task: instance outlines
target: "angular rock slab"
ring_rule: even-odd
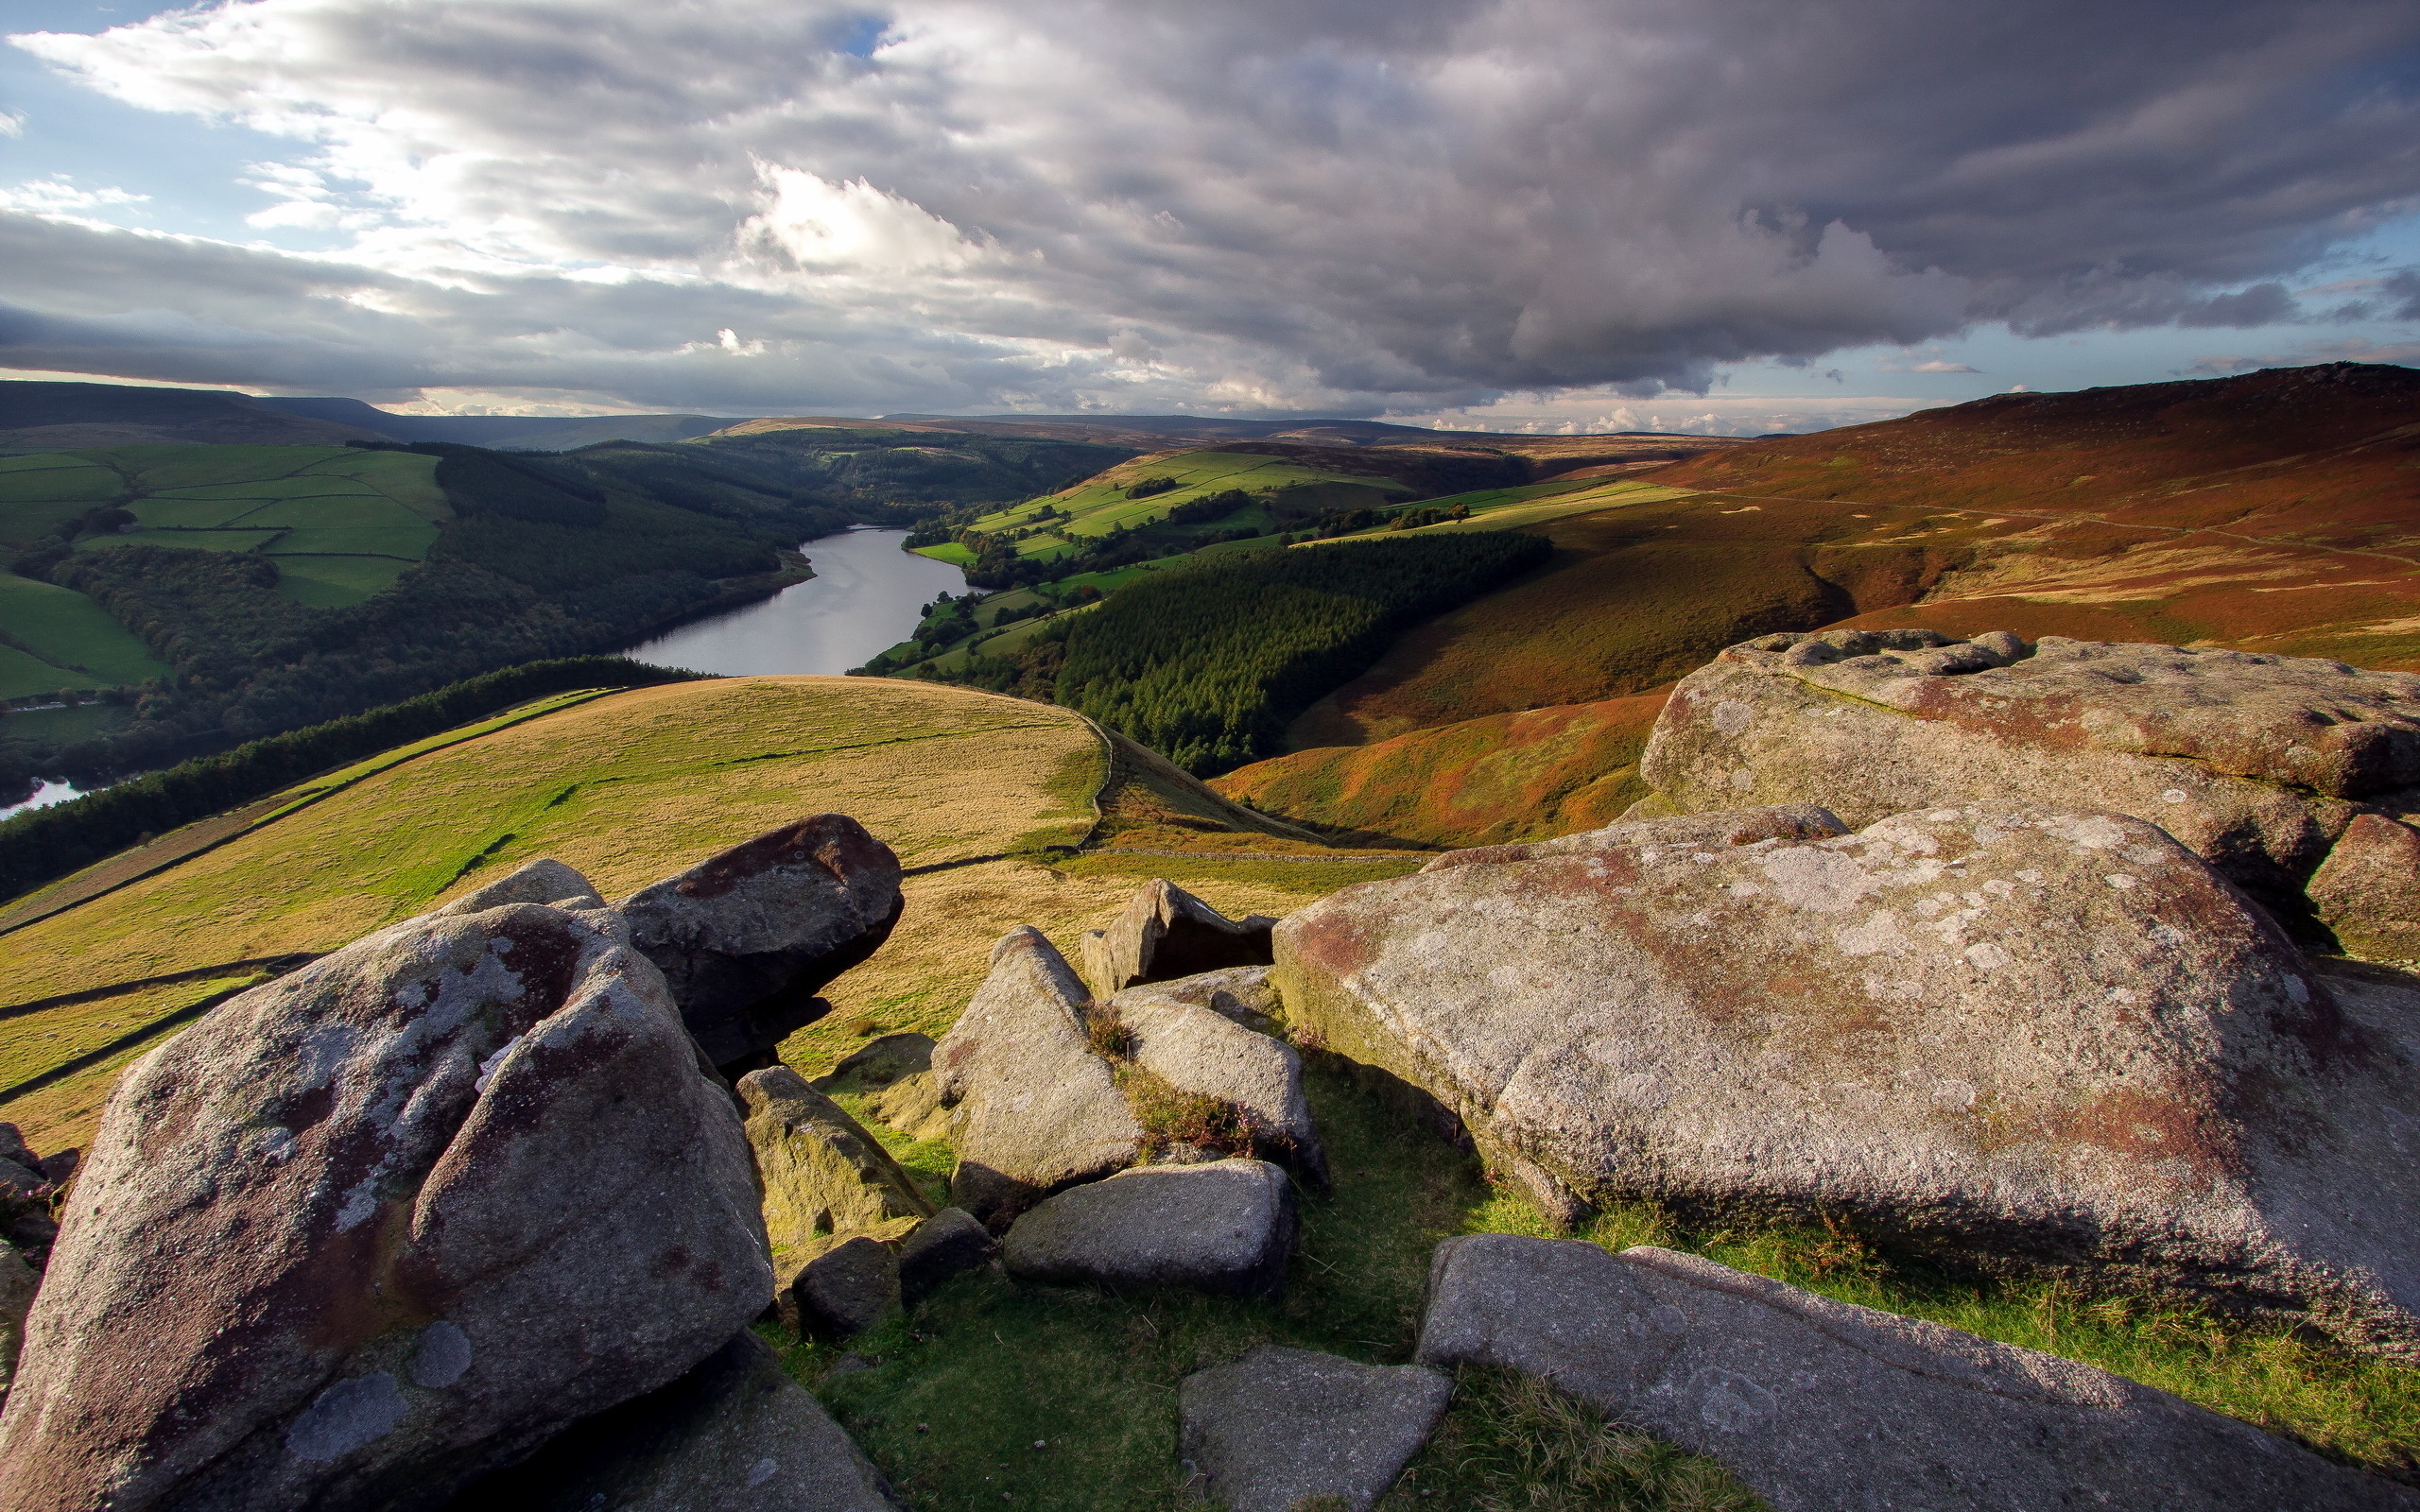
[[[1212,1009],[1247,1028],[1269,1034],[1276,1033],[1282,1005],[1269,965],[1230,968],[1151,984],[1151,989],[1161,995]]]
[[[662,970],[685,1022],[715,1065],[742,1068],[770,1053],[783,1038],[829,1010],[814,993],[843,971],[864,960],[887,939],[904,907],[899,862],[890,848],[847,816],[822,813],[757,836],[627,898],[615,906],[631,922],[633,946]]]
[[[2354,818],[2307,884],[2307,892],[2322,922],[2331,930],[2342,949],[2366,960],[2420,963],[2420,834],[2402,823],[2379,815],[2362,814]]]
[[[1221,1295],[1273,1298],[1281,1291],[1298,1227],[1293,1191],[1284,1172],[1263,1160],[1230,1159],[1197,1165],[1140,1167],[1063,1192],[1019,1217],[1004,1240],[1001,1261],[1011,1275],[1029,1280],[1130,1289],[1179,1286]]]
[[[897,1218],[928,1218],[936,1210],[918,1189],[912,1177],[849,1114],[787,1066],[750,1072],[735,1086],[748,1111],[745,1125],[763,1189],[762,1204],[769,1241],[776,1247],[800,1246],[832,1233],[867,1228]]]
[[[1144,1135],[1115,1082],[1112,1067],[1088,1042],[1084,987],[1041,932],[1021,925],[994,944],[990,974],[932,1054],[940,1099],[951,1109],[951,1139],[959,1160],[951,1183],[952,1201],[998,1230],[1032,1203],[1065,1186],[1100,1177],[1134,1162]]]
[[[898,1253],[898,1272],[902,1305],[912,1309],[953,1278],[983,1266],[998,1253],[998,1243],[982,1224],[963,1210],[948,1207],[922,1224],[902,1242]]]
[[[1425,1445],[1449,1404],[1453,1383],[1447,1375],[1421,1366],[1377,1367],[1314,1351],[1265,1346],[1230,1364],[1194,1373],[1180,1385],[1180,1455],[1197,1466],[1207,1482],[1207,1495],[1233,1512],[1288,1512],[1300,1499],[1340,1497],[1353,1512],[1365,1512],[1392,1486],[1409,1459]]]
[[[728,1093],[705,1075],[654,966],[620,943],[614,916],[526,903],[405,921],[231,1000],[131,1067],[112,1095],[27,1325],[27,1345],[0,1432],[0,1507],[11,1512],[111,1506],[421,1508],[581,1417],[666,1383],[719,1347],[770,1301],[771,1277],[745,1140]]]
[[[2117,1284],[2197,1286],[2312,1322],[2350,1342],[2420,1353],[2420,1261],[2404,1238],[2420,1211],[2420,1076],[2385,1005],[2355,1005],[2313,975],[2298,951],[2204,863],[2148,822],[2110,814],[1966,807],[1901,815],[1836,839],[1726,847],[1641,846],[1441,870],[1345,888],[1290,917],[1277,931],[1278,971],[1290,1021],[1318,1030],[1331,1048],[1413,1083],[1461,1117],[1489,1160],[1562,1216],[1635,1195],[1703,1212],[1838,1217],[1904,1244],[1990,1265],[2075,1266]]]
[[[448,1512],[905,1512],[887,1482],[811,1394],[789,1378],[769,1348],[744,1332],[679,1380],[649,1395],[580,1422],[520,1466],[490,1477],[463,1494]]]
[[[1150,986],[1122,991],[1106,1005],[1132,1036],[1129,1055],[1132,1062],[1182,1091],[1217,1098],[1236,1109],[1250,1127],[1257,1152],[1298,1172],[1322,1190],[1329,1184],[1328,1164],[1303,1091],[1301,1058],[1295,1050],[1270,1036],[1246,1027],[1216,1010],[1184,1001]]]
[[[860,1234],[831,1236],[777,1255],[775,1264],[781,1286],[775,1301],[779,1319],[802,1338],[846,1339],[870,1330],[903,1304],[899,1260],[890,1239],[905,1236],[906,1223],[889,1226],[882,1235]]]
[[[1469,1364],[1522,1370],[1680,1447],[1716,1458],[1779,1512],[1828,1512],[1844,1507],[1924,1508],[1928,1512],[2031,1512],[2048,1507],[2097,1507],[2118,1512],[2276,1512],[2277,1508],[2420,1509],[2420,1494],[2330,1463],[2293,1443],[2089,1366],[1828,1298],[1687,1255],[1645,1246],[1616,1254],[1581,1243],[1485,1234],[1447,1240],[1436,1249],[1417,1360],[1442,1368]]]
[[[1270,964],[1269,933],[1277,920],[1255,914],[1239,920],[1230,919],[1196,897],[1164,879],[1155,879],[1140,890],[1106,930],[1087,932],[1081,941],[1082,976],[1094,996],[1105,999],[1132,986],[1185,977],[1224,969]]]
[[[2350,799],[2382,797],[2420,781],[2420,677],[2355,670],[2339,662],[2137,644],[2091,643],[2047,636],[2031,649],[2005,633],[1945,645],[1933,631],[1834,631],[1812,637],[1774,635],[1733,646],[1681,683],[1658,721],[1642,762],[1642,777],[1667,805],[1684,811],[1792,802],[1825,803],[1855,827],[1904,809],[1975,801],[2074,804],[2129,814],[2160,825],[2254,893],[2291,911],[2306,879],[2356,812]]]

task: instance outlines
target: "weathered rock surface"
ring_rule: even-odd
[[[25,1320],[34,1299],[39,1280],[32,1268],[11,1244],[0,1239],[0,1401],[4,1401],[15,1374],[23,1340]]]
[[[917,1189],[914,1178],[850,1115],[786,1065],[748,1073],[736,1084],[747,1111],[745,1125],[763,1189],[762,1203],[768,1236],[776,1249],[804,1245],[822,1236],[869,1228],[893,1219],[929,1217],[935,1210]]]
[[[1772,635],[1731,647],[1681,683],[1658,722],[1640,768],[1665,812],[1812,801],[1828,806],[1856,827],[1905,809],[1976,801],[2075,804],[2128,814],[2158,824],[2257,896],[2293,915],[2303,884],[2357,812],[2355,799],[2381,799],[2420,781],[2420,676],[2356,670],[2335,662],[2047,637],[2031,647],[2002,631],[1954,644],[1931,631],[1835,631],[1816,636]]]
[[[1197,1165],[1139,1167],[1058,1194],[1019,1217],[1003,1243],[1002,1261],[1011,1273],[1023,1279],[1066,1284],[1089,1283],[1123,1289],[1183,1286],[1221,1295],[1272,1297],[1281,1292],[1297,1228],[1293,1191],[1283,1171],[1262,1160],[1231,1159]]]
[[[1779,1512],[1827,1512],[1845,1507],[1927,1508],[1928,1512],[2029,1512],[2050,1507],[2274,1512],[2281,1508],[2414,1509],[2420,1494],[2329,1463],[2287,1440],[2085,1365],[1826,1298],[1694,1257],[1643,1246],[1616,1255],[1585,1244],[1485,1234],[1448,1240],[1437,1248],[1417,1359],[1437,1366],[1477,1364],[1521,1370],[1690,1451],[1716,1457]]]
[[[1424,866],[1424,871],[1571,855],[1638,845],[1707,849],[1748,845],[1766,839],[1804,840],[1827,838],[1847,833],[1845,825],[1831,811],[1812,804],[1727,810],[1624,821],[1599,829],[1539,841],[1446,851]]]
[[[865,1234],[829,1236],[777,1256],[783,1284],[775,1305],[781,1321],[802,1336],[843,1340],[873,1328],[902,1303],[898,1255],[889,1241],[905,1236],[907,1224],[895,1224],[879,1236]]]
[[[891,850],[845,815],[821,814],[758,836],[632,895],[615,906],[630,920],[634,947],[662,970],[685,1023],[716,1065],[744,1070],[771,1053],[784,1037],[829,1010],[814,993],[842,971],[867,958],[888,936],[903,910],[900,865]]]
[[[229,1001],[130,1069],[112,1096],[30,1318],[20,1373],[0,1428],[0,1506],[14,1512],[180,1506],[413,1508],[440,1503],[467,1478],[523,1452],[572,1420],[666,1383],[718,1348],[771,1299],[771,1276],[745,1139],[728,1093],[703,1074],[657,970],[624,944],[613,915],[517,904],[406,921]]]
[[[865,1105],[869,1113],[883,1124],[919,1142],[946,1141],[952,1137],[952,1117],[943,1104],[937,1074],[929,1070],[908,1074],[879,1091],[869,1094]]]
[[[994,944],[989,976],[932,1055],[938,1091],[951,1112],[951,1136],[959,1162],[951,1181],[952,1200],[997,1230],[1035,1201],[1067,1185],[1099,1178],[1134,1161],[1143,1136],[1108,1063],[1089,1043],[1084,1013],[1088,999],[1080,983],[1041,932],[1021,926]]]
[[[434,911],[437,917],[460,917],[512,903],[549,904],[575,911],[603,909],[606,905],[588,880],[576,869],[552,858],[540,857]]]
[[[1269,966],[1234,967],[1151,984],[1150,990],[1162,996],[1211,1009],[1244,1026],[1268,1035],[1276,1032],[1282,1005]]]
[[[1433,1433],[1452,1396],[1451,1378],[1426,1366],[1375,1366],[1301,1349],[1264,1346],[1234,1363],[1196,1372],[1180,1388],[1180,1455],[1194,1464],[1206,1481],[1206,1495],[1234,1512],[1287,1512],[1300,1500],[1316,1497],[1340,1497],[1353,1512],[1367,1512]]]
[[[2304,1317],[2353,1342],[2420,1351],[2420,1261],[2403,1239],[2420,1207],[2420,1086],[2411,1035],[2420,1000],[2387,988],[2358,1001],[2315,976],[2296,950],[2202,861],[2148,822],[2109,814],[1969,806],[1897,816],[1845,837],[1718,848],[1639,846],[1443,870],[1345,888],[1290,917],[1276,934],[1288,1020],[1429,1092],[1463,1120],[1488,1159],[1564,1216],[1627,1195],[1711,1211],[1839,1217],[1900,1241],[1986,1263],[2083,1267],[2120,1284],[2184,1284]]]
[[[936,1043],[930,1037],[916,1032],[886,1034],[870,1041],[838,1062],[831,1073],[814,1079],[812,1084],[819,1091],[863,1093],[889,1087],[908,1075],[929,1071]]]
[[[1231,968],[1270,964],[1269,935],[1276,920],[1257,914],[1231,920],[1201,900],[1163,879],[1155,879],[1137,893],[1123,912],[1104,930],[1089,932],[1081,938],[1082,977],[1095,997],[1104,1000],[1129,987]]]
[[[2408,963],[2420,961],[2420,835],[2404,824],[2378,815],[2364,814],[2355,816],[2308,882],[2306,890],[2319,917],[2347,952],[2366,959]]]
[[[924,1222],[904,1240],[898,1250],[898,1270],[902,1305],[912,1309],[953,1278],[981,1267],[996,1255],[999,1244],[980,1222],[963,1210],[949,1207]]]
[[[769,1348],[744,1332],[680,1379],[655,1392],[579,1423],[522,1465],[488,1477],[456,1501],[447,1512],[900,1512],[901,1505],[881,1475],[814,1398],[789,1378]]]
[[[1234,1108],[1251,1131],[1253,1152],[1294,1169],[1323,1189],[1329,1181],[1327,1162],[1303,1091],[1301,1060],[1294,1049],[1211,1009],[1163,993],[1154,986],[1122,991],[1106,1005],[1131,1035],[1129,1055],[1132,1062],[1181,1091],[1213,1097]]]

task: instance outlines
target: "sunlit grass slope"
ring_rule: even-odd
[[[841,1010],[802,1042],[801,1056],[845,1053],[857,1020],[937,1030],[948,1023],[982,973],[990,942],[1019,921],[1065,926],[1105,918],[1140,881],[1119,857],[1052,861],[1046,850],[1079,846],[1096,828],[1111,760],[1095,728],[1068,711],[944,686],[865,679],[780,678],[717,680],[559,700],[567,706],[474,736],[436,736],[406,761],[387,755],[297,790],[336,789],[177,866],[1,936],[0,1087],[18,1087],[123,1040],[124,1053],[2,1104],[0,1113],[43,1141],[73,1143],[88,1130],[117,1068],[151,1044],[140,1032],[230,984],[216,975],[159,984],[156,979],[297,952],[322,952],[427,907],[538,854],[561,858],[616,897],[791,817],[830,809],[853,814],[896,849],[908,868],[946,868],[911,879],[908,918],[884,952],[829,993]],[[1223,905],[1266,909],[1372,873],[1350,866],[1210,857],[1178,875]],[[10,1016],[10,1006],[139,983],[83,1003]],[[1044,858],[956,865],[1001,855]]]

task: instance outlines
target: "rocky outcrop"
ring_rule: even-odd
[[[1176,1285],[1223,1295],[1267,1297],[1281,1292],[1296,1231],[1294,1193],[1283,1171],[1262,1160],[1233,1159],[1197,1165],[1140,1167],[1063,1192],[1020,1216],[1004,1240],[1001,1261],[1012,1276],[1063,1284],[1088,1283],[1127,1290]]]
[[[0,1508],[20,1512],[180,1506],[413,1508],[439,1504],[468,1477],[525,1453],[570,1421],[666,1384],[721,1346],[770,1301],[772,1280],[745,1138],[729,1094],[705,1074],[660,975],[609,912],[519,902],[409,919],[229,1001],[134,1065],[113,1091],[27,1325],[27,1349],[0,1429]]]
[[[634,894],[615,906],[630,922],[632,945],[661,969],[687,1026],[713,1062],[732,1074],[768,1063],[781,1040],[829,1009],[814,993],[842,971],[867,958],[888,936],[903,910],[899,862],[891,850],[846,815],[821,814],[758,836]]]
[[[2410,1025],[2420,1022],[2420,998],[2386,986],[2338,991],[2201,859],[2148,822],[2119,815],[1973,805],[1901,815],[1840,838],[1720,847],[1642,845],[1439,870],[1346,888],[1291,916],[1276,932],[1277,969],[1289,1022],[1427,1091],[1461,1118],[1490,1160],[1565,1218],[1614,1198],[1645,1197],[1708,1213],[1842,1219],[1901,1243],[1983,1263],[2074,1267],[2114,1283],[2200,1286],[2240,1304],[2296,1314],[2354,1342],[2420,1353],[2420,1265],[2402,1238],[2420,1207],[2420,1174],[2403,1149],[2420,1108]]]
[[[2035,801],[2118,811],[2158,824],[2290,919],[2307,911],[2301,887],[2364,805],[2403,813],[2420,778],[2420,676],[2358,670],[2336,662],[2048,637],[2031,645],[2003,631],[1953,643],[1929,630],[1833,631],[1812,636],[1772,635],[1731,647],[1680,684],[1659,720],[1640,769],[1656,795],[1645,809],[1664,813],[1785,803],[1824,803],[1857,827],[1896,811],[1950,803]]]
[[[36,1295],[37,1274],[11,1244],[0,1239],[0,1403],[4,1403],[13,1380],[22,1347],[25,1321]]]
[[[1244,1026],[1214,1009],[1182,1000],[1152,986],[1126,989],[1109,1002],[1107,1011],[1127,1033],[1126,1056],[1133,1064],[1181,1091],[1212,1098],[1233,1109],[1245,1126],[1246,1142],[1254,1153],[1288,1166],[1324,1190],[1329,1179],[1326,1159],[1303,1092],[1299,1054],[1277,1040]]]
[[[769,1348],[744,1332],[668,1386],[581,1422],[520,1466],[487,1478],[459,1497],[446,1512],[596,1512],[601,1508],[669,1512],[902,1512],[887,1482],[812,1396],[789,1378]]]
[[[2420,962],[2420,834],[2405,824],[2374,813],[2356,816],[2308,883],[2307,893],[2319,918],[2345,951],[2371,961]]]
[[[1844,1507],[1956,1508],[1993,1512],[2088,1505],[2118,1512],[2273,1512],[2276,1508],[2417,1509],[2420,1494],[2333,1465],[2290,1442],[2088,1366],[1827,1298],[1688,1255],[1641,1246],[1617,1255],[1582,1244],[1487,1234],[1449,1240],[1438,1246],[1416,1358],[1431,1366],[1480,1365],[1522,1370],[1680,1447],[1716,1458],[1779,1512],[1826,1512]]]
[[[1234,921],[1165,879],[1156,879],[1141,889],[1107,929],[1086,933],[1080,943],[1083,979],[1094,996],[1104,1000],[1130,987],[1231,968],[1270,964],[1269,935],[1276,920],[1257,914]]]
[[[1180,1453],[1201,1476],[1201,1491],[1232,1512],[1288,1512],[1307,1498],[1333,1497],[1353,1512],[1366,1512],[1392,1487],[1411,1457],[1425,1444],[1448,1406],[1453,1385],[1446,1374],[1420,1366],[1375,1366],[1313,1351],[1264,1346],[1236,1362],[1196,1372],[1180,1388]]]
[[[851,1116],[786,1066],[752,1072],[740,1078],[736,1089],[747,1109],[745,1127],[763,1189],[762,1203],[768,1236],[777,1251],[836,1233],[864,1230],[895,1219],[929,1217],[935,1210],[908,1172]]]
[[[951,1180],[952,1200],[998,1230],[1031,1203],[1068,1185],[1099,1178],[1134,1161],[1144,1135],[1116,1083],[1111,1065],[1089,1042],[1084,988],[1044,935],[1020,926],[994,946],[991,971],[966,1009],[932,1053],[937,1088],[951,1115],[951,1137],[959,1161]]]
[[[1161,996],[1212,1009],[1247,1028],[1272,1036],[1279,1027],[1277,1018],[1282,1005],[1269,966],[1229,968],[1152,984],[1150,990]]]
[[[1601,828],[1539,841],[1447,851],[1423,866],[1424,871],[1575,855],[1632,846],[1688,847],[1701,850],[1749,845],[1767,839],[1802,840],[1828,838],[1847,833],[1838,815],[1816,805],[1797,804],[1762,808],[1737,809],[1654,818],[1626,820]]]
[[[897,1264],[902,1304],[911,1310],[950,1280],[984,1265],[997,1254],[998,1244],[980,1222],[961,1209],[948,1208],[918,1226],[900,1245]]]

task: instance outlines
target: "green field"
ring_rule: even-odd
[[[8,574],[0,574],[0,630],[9,643],[0,646],[0,698],[19,698],[55,692],[129,685],[168,675],[168,667],[155,659],[144,644],[92,600],[69,589]]]

